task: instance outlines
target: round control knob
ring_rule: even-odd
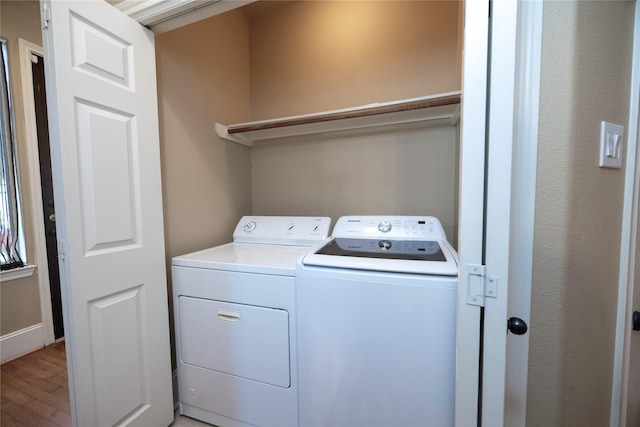
[[[244,225],[244,231],[248,233],[254,230],[257,226],[256,222],[254,221],[250,221]]]
[[[382,250],[388,250],[391,248],[392,244],[391,242],[386,240],[383,240],[378,242],[379,248]]]
[[[384,221],[378,224],[378,230],[384,233],[389,232],[392,228],[392,224],[388,221]]]

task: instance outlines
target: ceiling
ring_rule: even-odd
[[[126,14],[149,28],[157,34],[172,30],[224,12],[232,9],[239,8],[249,20],[269,14],[276,10],[295,3],[297,0],[199,0],[106,0]]]

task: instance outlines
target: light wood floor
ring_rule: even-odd
[[[0,376],[1,383],[0,390],[1,397],[0,408],[0,427],[72,427],[70,409],[65,347],[65,343],[62,341],[1,365]],[[175,422],[170,427],[204,427],[209,425],[175,413]]]
[[[1,384],[0,423],[1,427],[20,427],[25,426],[50,427],[68,427],[72,425],[70,412],[69,395],[64,340],[12,361],[6,363],[1,366],[0,377]]]

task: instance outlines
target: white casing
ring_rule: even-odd
[[[344,258],[325,265],[312,265],[306,260],[317,256],[310,252],[298,264],[296,275],[296,301],[297,319],[299,423],[303,427],[328,426],[372,427],[403,426],[453,426],[454,422],[457,279],[456,275],[444,275],[428,269],[430,262],[424,262],[421,272],[400,272],[406,260],[383,260],[389,263],[398,263],[399,269],[391,266],[389,271],[380,271],[379,267],[365,268],[358,257],[326,255],[327,258]],[[378,240],[380,217],[365,217],[359,222],[339,219],[332,236],[369,237]],[[395,239],[408,240],[403,235],[406,224],[412,224],[416,217],[385,217],[396,231]],[[439,242],[447,243],[435,221],[432,231],[426,222],[421,232],[417,222],[416,239],[421,240],[420,234],[436,233]],[[451,252],[451,258],[441,264],[457,266],[455,253],[448,244],[440,244]],[[358,225],[369,227],[361,234],[351,233]]]
[[[222,427],[257,425],[277,427],[298,426],[296,336],[295,277],[296,263],[312,244],[327,237],[330,224],[330,218],[292,217],[243,217],[234,231],[234,242],[173,258],[172,270],[180,413]],[[245,231],[245,226],[252,223],[251,230]]]

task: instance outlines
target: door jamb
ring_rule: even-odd
[[[488,37],[489,25],[489,0],[464,2],[464,14],[462,84],[463,97],[461,106],[459,168],[458,246],[459,260],[459,288],[456,339],[456,370],[455,423],[456,427],[478,425],[479,418],[480,350],[480,332],[481,310],[479,306],[467,304],[471,281],[466,266],[483,264],[483,229],[484,219],[483,202],[485,195],[484,183],[485,167],[484,157],[485,152],[487,86]]]
[[[43,203],[40,185],[41,185],[40,164],[32,78],[31,55],[36,54],[43,58],[44,54],[42,47],[22,39],[18,39],[22,93],[24,113],[30,190],[33,224],[36,262],[38,266],[38,278],[43,336],[43,342],[45,346],[55,342],[49,278],[49,271],[47,257],[46,239],[44,227]]]
[[[635,269],[636,245],[636,238],[640,231],[637,226],[640,213],[638,206],[640,199],[640,151],[638,147],[640,143],[640,113],[639,109],[640,97],[640,50],[636,47],[640,46],[640,2],[636,1],[633,46],[630,98],[625,177],[624,196],[622,220],[618,296],[616,330],[614,352],[614,363],[612,379],[612,394],[610,418],[610,427],[626,426],[627,400],[631,332],[630,321],[632,312],[634,276],[640,273]]]
[[[535,213],[539,123],[543,9],[542,1],[519,2],[517,17],[516,74],[512,172],[512,198],[509,248],[508,303],[506,317],[515,316],[522,318],[531,326],[531,308]],[[504,425],[525,425],[526,418],[529,348],[530,332],[524,336],[509,335],[506,347],[505,390],[517,390],[517,393],[510,393],[509,404],[504,406]]]

